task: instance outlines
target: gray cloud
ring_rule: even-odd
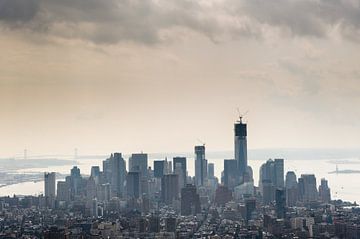
[[[13,23],[26,22],[30,21],[34,18],[37,13],[39,9],[39,1],[37,0],[0,0],[0,20],[9,23]]]
[[[263,28],[279,29],[292,35],[303,36],[326,37],[332,30],[337,29],[344,37],[355,40],[359,38],[360,20],[360,1],[342,0],[276,0],[272,1],[264,0],[230,0],[205,2],[188,0],[152,0],[146,1],[138,0],[5,0],[0,0],[0,21],[5,26],[11,29],[15,26],[25,28],[35,33],[40,33],[67,39],[79,39],[101,44],[113,44],[123,41],[133,41],[148,44],[164,41],[163,33],[170,32],[177,28],[185,29],[200,33],[215,41],[219,38],[228,36],[235,38],[242,36],[260,36]]]

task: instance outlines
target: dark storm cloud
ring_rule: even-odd
[[[351,0],[279,0],[270,1],[264,0],[253,0],[249,1],[243,0],[241,1],[233,1],[237,6],[236,10],[251,17],[253,19],[258,22],[269,26],[278,27],[289,32],[294,35],[307,36],[324,37],[328,35],[330,31],[337,27],[338,27],[341,33],[350,28],[354,30],[359,30],[360,24],[360,1],[358,0],[351,1]]]
[[[39,1],[35,0],[0,0],[0,20],[3,21],[10,23],[23,22],[27,22],[32,20],[37,13],[39,8]]]
[[[235,0],[213,1],[208,2],[185,0],[151,0],[147,1],[141,0],[0,0],[0,20],[6,26],[11,28],[16,23],[22,23],[21,26],[36,33],[40,32],[62,38],[80,39],[98,43],[112,44],[122,41],[134,41],[148,44],[163,41],[162,33],[173,30],[178,27],[194,31],[213,39],[227,34],[233,37],[259,35],[264,27],[280,29],[293,35],[323,37],[327,36],[332,29],[338,28],[343,35],[350,38],[357,39],[360,23],[360,1],[320,0],[276,0],[272,1],[266,0]]]

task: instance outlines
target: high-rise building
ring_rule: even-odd
[[[123,158],[121,153],[113,153],[115,154],[111,154],[110,158],[106,159],[103,163],[103,171],[105,179],[105,183],[109,183],[111,187],[111,192],[112,196],[114,196],[121,197],[125,195],[125,191],[126,169],[126,164],[124,159]]]
[[[295,187],[297,187],[297,180],[295,172],[291,171],[288,171],[286,175],[285,188],[287,189]]]
[[[97,190],[97,198],[99,201],[108,202],[111,198],[111,188],[109,183],[104,183],[106,184],[102,184],[98,185]]]
[[[197,193],[196,186],[191,184],[187,184],[184,188],[181,189],[181,215],[195,215],[200,212],[201,209],[200,200],[199,194]]]
[[[296,175],[293,171],[289,171],[286,175],[285,187],[286,191],[286,205],[289,207],[295,206],[298,200],[298,185]]]
[[[282,188],[277,188],[276,191],[275,195],[276,211],[277,217],[278,219],[282,219],[285,218],[286,208],[286,201],[285,190]]]
[[[329,203],[331,201],[331,197],[330,188],[328,186],[328,181],[324,178],[322,178],[321,181],[321,183],[319,187],[319,198],[321,201],[325,203]]]
[[[141,173],[141,177],[148,177],[147,173],[148,167],[148,155],[143,153],[139,153],[137,154],[132,154],[130,158],[129,159],[129,171],[134,172],[134,171],[138,171]]]
[[[124,159],[123,158],[121,153],[114,153],[114,156],[112,160],[112,178],[111,182],[113,186],[112,190],[115,190],[117,196],[122,197],[125,193],[125,188],[124,190],[125,185],[126,175],[126,164]]]
[[[127,196],[130,198],[139,198],[140,196],[140,189],[141,173],[139,172],[128,172],[127,177],[126,175],[126,180]]]
[[[261,187],[261,191],[263,202],[264,205],[268,205],[272,203],[274,201],[275,197],[275,188],[273,184],[270,180],[266,180],[266,179],[262,181]]]
[[[183,179],[181,183],[183,184],[183,188],[186,184],[187,180],[187,161],[186,157],[174,157],[173,160],[173,170],[174,174],[175,172],[176,167],[180,167],[176,165],[181,165],[182,176],[180,177]]]
[[[95,178],[100,176],[100,167],[98,166],[92,166],[91,169],[91,177]]]
[[[154,163],[154,177],[157,178],[162,178],[163,174],[164,176],[165,166],[165,161],[163,160],[155,160]]]
[[[72,199],[77,196],[81,193],[83,188],[82,187],[82,177],[80,173],[80,168],[79,168],[76,166],[74,166],[71,170],[71,174],[69,180],[70,180],[71,198]]]
[[[57,200],[60,201],[69,201],[70,199],[70,186],[68,182],[66,181],[58,181],[57,184]]]
[[[275,159],[274,162],[274,172],[275,180],[274,185],[277,188],[283,188],[284,186],[284,159]]]
[[[223,181],[224,185],[228,187],[231,191],[238,183],[238,172],[237,165],[238,165],[236,160],[229,159],[225,159],[224,162]]]
[[[318,193],[316,183],[316,178],[314,174],[302,174],[301,177],[302,180],[299,179],[299,185],[301,180],[302,184],[301,182],[301,187],[304,187],[300,190],[303,192],[302,196],[302,200],[305,202],[317,201],[318,199]]]
[[[206,181],[207,175],[207,161],[205,157],[205,145],[200,145],[202,146],[195,146],[195,180],[196,186],[204,186]]]
[[[278,188],[283,188],[284,186],[284,160],[282,159],[276,159],[274,160],[270,159],[260,167],[259,180],[259,185],[260,191],[263,197],[263,203],[267,204],[274,200],[275,198],[275,189]]]
[[[246,172],[248,164],[247,163],[247,125],[242,121],[242,117],[240,117],[239,121],[236,122],[234,126],[235,140],[234,138],[235,150],[235,159],[237,163],[238,169],[238,175],[240,180],[243,180],[244,175]]]
[[[52,173],[45,173],[44,176],[44,188],[46,204],[48,207],[52,207],[55,205],[53,205],[55,198],[56,184],[56,173],[54,172],[50,172]]]
[[[232,192],[227,187],[223,185],[219,185],[217,189],[216,188],[215,197],[215,202],[217,205],[221,205],[224,206],[227,202],[231,201],[233,197],[232,196]]]
[[[247,222],[252,219],[252,213],[255,211],[256,207],[256,199],[252,198],[250,198],[245,200],[246,217],[247,218],[245,218]]]
[[[161,187],[161,196],[162,200],[164,203],[169,205],[173,203],[174,200],[179,198],[179,176],[176,174],[166,174],[168,175],[164,175],[161,181],[162,186]]]
[[[215,176],[215,171],[214,167],[215,169],[214,163],[209,163],[208,166],[208,178],[214,178]]]

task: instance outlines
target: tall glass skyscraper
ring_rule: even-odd
[[[247,126],[246,124],[242,122],[242,118],[240,118],[240,120],[236,122],[234,126],[235,136],[234,144],[235,146],[235,159],[237,162],[238,169],[240,180],[242,180],[245,173],[247,169],[248,164],[247,163]]]
[[[206,181],[207,175],[207,161],[205,158],[205,146],[203,145],[199,146],[195,146],[195,176],[196,186],[204,186]]]

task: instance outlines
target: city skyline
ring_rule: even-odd
[[[360,69],[360,0],[0,0],[0,238],[68,239],[77,238],[136,238],[181,239],[189,238],[230,239],[250,238],[255,239],[291,238],[360,239],[360,185],[358,181],[360,173]]]

